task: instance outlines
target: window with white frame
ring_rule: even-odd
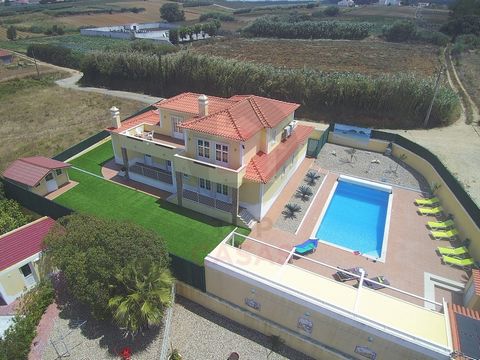
[[[206,140],[198,139],[197,142],[197,151],[198,157],[205,158],[210,158],[210,142]]]
[[[211,184],[210,180],[202,179],[204,178],[199,178],[199,186],[201,189],[210,190],[211,190]]]
[[[228,163],[228,155],[229,149],[228,145],[220,144],[216,143],[218,144],[215,144],[216,154],[216,161],[219,162]]]
[[[183,128],[180,127],[181,124],[183,120],[183,117],[174,115],[171,115],[171,117],[173,125],[173,129],[174,133],[183,133]]]
[[[275,141],[277,134],[277,129],[273,128],[271,128],[270,131],[270,143],[275,143]]]
[[[222,194],[223,195],[228,196],[228,186],[226,185],[221,184],[217,183],[216,186],[216,190],[218,194]]]

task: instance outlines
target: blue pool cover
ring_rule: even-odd
[[[377,258],[381,257],[389,197],[390,193],[365,186],[339,180],[337,187],[322,221],[316,233],[316,237],[321,240]]]

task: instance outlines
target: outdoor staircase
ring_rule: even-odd
[[[247,209],[243,208],[240,208],[240,210],[238,216],[237,216],[240,221],[243,222],[244,226],[248,227],[248,228],[252,229],[253,227],[257,222],[251,213],[249,213]]]

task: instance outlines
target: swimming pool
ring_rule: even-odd
[[[327,206],[319,220],[319,225],[314,233],[315,237],[324,242],[346,249],[359,252],[363,255],[380,260],[384,260],[386,249],[386,241],[388,233],[392,194],[390,186],[375,183],[345,176],[340,176],[330,195],[330,199]]]

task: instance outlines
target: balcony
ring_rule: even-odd
[[[140,163],[137,163],[129,167],[129,171],[157,181],[163,182],[171,185],[173,182],[172,173],[162,169]]]
[[[191,175],[197,177],[208,179],[213,182],[227,185],[234,188],[238,188],[241,186],[246,169],[246,166],[239,167],[238,169],[231,169],[218,165],[187,157],[179,154],[174,154],[174,166],[175,170],[183,173],[184,174]]]
[[[230,213],[232,212],[232,204],[225,202],[221,200],[204,195],[188,189],[183,189],[183,198],[200,203],[201,204],[218,209],[219,210]]]

